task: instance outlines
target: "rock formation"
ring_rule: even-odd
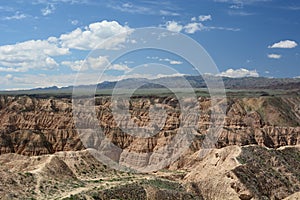
[[[60,151],[81,150],[85,148],[82,144],[73,120],[72,103],[70,99],[64,98],[36,98],[25,96],[0,96],[0,154],[9,153],[16,153],[24,155],[35,155],[50,154]],[[242,145],[256,144],[272,148],[277,148],[283,146],[300,144],[300,97],[270,97],[250,98],[246,98],[231,98],[227,99],[227,107],[225,121],[223,129],[218,136],[219,136],[215,147],[220,148],[231,145]],[[106,136],[112,143],[123,149],[140,152],[151,152],[156,149],[165,144],[168,139],[174,135],[180,126],[188,120],[181,119],[182,111],[179,102],[174,97],[160,97],[138,98],[132,99],[130,107],[130,116],[122,116],[117,120],[124,122],[132,120],[140,127],[147,126],[150,120],[149,111],[150,107],[155,104],[161,104],[167,114],[166,121],[153,137],[142,139],[123,132],[111,110],[111,97],[100,97],[95,100],[95,106],[97,117],[99,124]],[[197,135],[191,147],[195,152],[200,149],[202,140],[213,122],[211,122],[211,102],[209,98],[200,97],[198,100],[199,106],[199,114]],[[87,116],[82,122],[89,123],[91,121]]]
[[[218,99],[212,104],[212,99],[200,96],[196,101],[198,110],[197,116],[192,112],[193,102],[187,98],[182,101],[186,103],[183,107],[175,96],[158,96],[132,97],[130,103],[118,101],[118,108],[129,108],[129,113],[113,113],[112,97],[97,97],[92,101],[80,103],[92,105],[95,110],[95,117],[86,109],[79,110],[80,120],[75,121],[72,105],[72,100],[68,98],[20,96],[0,96],[0,199],[72,197],[84,199],[134,198],[157,199],[161,197],[168,197],[172,199],[271,199],[293,198],[300,190],[299,158],[300,132],[300,97],[292,96],[230,97],[226,99]],[[94,151],[92,148],[98,145],[108,153],[111,159],[126,166],[130,164],[138,169],[142,169],[151,164],[167,158],[174,150],[170,148],[163,149],[180,133],[184,134],[189,127],[193,127],[191,143],[180,157],[160,171],[139,175],[112,170],[92,156]],[[214,142],[208,149],[202,149],[203,141],[213,133],[215,125],[222,125]],[[142,131],[136,127],[147,127],[145,134],[157,133],[150,137],[139,137],[125,131],[135,130]],[[95,138],[88,128],[95,125],[102,130],[103,135],[99,138]],[[225,115],[223,121],[218,120],[223,108]],[[151,109],[164,110],[153,115]],[[101,143],[104,139],[111,143],[107,146]],[[142,197],[134,196],[137,191],[141,192]],[[109,151],[113,145],[116,151]],[[203,150],[208,153],[202,157]]]

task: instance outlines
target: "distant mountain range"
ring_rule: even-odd
[[[97,91],[113,89],[117,86],[119,88],[136,88],[149,89],[170,87],[175,88],[186,88],[188,82],[192,88],[207,88],[206,81],[212,82],[220,80],[220,77],[212,76],[205,76],[205,79],[201,76],[177,76],[175,77],[165,77],[156,79],[134,78],[126,79],[118,81],[107,81],[100,83],[96,85],[82,85],[77,87],[83,90],[87,89],[91,89],[97,87]],[[232,78],[226,77],[222,77],[224,85],[226,89],[241,90],[253,89],[288,90],[300,90],[300,78],[277,78],[255,77]],[[53,86],[54,87],[38,88],[28,90],[12,91],[4,91],[0,93],[4,94],[11,93],[24,94],[47,93],[71,93],[73,90],[73,86],[64,87],[60,88]]]

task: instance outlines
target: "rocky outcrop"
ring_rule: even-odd
[[[138,191],[144,199],[152,197],[158,198],[183,199],[282,199],[299,191],[300,180],[299,167],[299,148],[294,146],[300,145],[300,97],[296,96],[276,97],[267,96],[256,98],[247,97],[239,98],[218,99],[213,106],[210,98],[198,97],[199,117],[195,117],[192,112],[188,112],[192,104],[187,97],[184,101],[188,103],[183,108],[175,97],[171,96],[132,97],[129,106],[129,115],[123,114],[116,116],[112,113],[112,102],[111,97],[99,97],[95,98],[96,122],[88,110],[84,110],[80,113],[82,117],[75,126],[71,99],[50,97],[45,99],[25,96],[0,96],[0,155],[0,198],[3,199],[63,197],[73,197],[84,198],[88,197],[103,198],[134,198]],[[178,134],[181,126],[188,127],[198,125],[193,134],[194,138],[189,147],[180,158],[164,169],[170,171],[171,176],[162,175],[170,180],[162,179],[159,174],[164,172],[157,172],[150,175],[144,174],[140,176],[113,170],[99,162],[94,156],[96,151],[92,149],[85,149],[83,141],[89,141],[92,147],[100,142],[92,137],[81,138],[79,134],[83,133],[90,137],[87,127],[95,122],[102,128],[104,135],[118,150],[112,153],[107,146],[100,146],[111,155],[113,160],[118,161],[125,165],[129,163],[136,167],[142,168],[159,160],[169,159],[164,153],[172,153],[172,148],[162,148],[172,141]],[[214,144],[218,148],[206,152],[205,157],[200,157],[202,150],[202,144],[206,137],[213,129],[213,115],[219,116],[226,103],[224,123]],[[125,132],[137,127],[147,127],[148,133],[157,133],[150,137],[143,138]],[[157,109],[164,112],[153,115],[148,110]],[[125,103],[119,102],[119,108],[126,107]],[[121,125],[130,129],[122,130]],[[184,117],[184,111],[189,114]],[[150,123],[153,118],[155,123]],[[92,102],[82,102],[88,104]]]
[[[249,190],[253,197],[257,199],[282,199],[296,192],[300,192],[300,172],[299,161],[300,155],[299,146],[287,147],[280,148],[276,150],[272,149],[267,149],[262,147],[256,146],[247,146],[242,148],[242,152],[236,159],[242,164],[234,169],[233,172],[238,178],[243,185]]]
[[[71,99],[37,99],[24,96],[20,97],[4,96],[0,96],[0,153],[16,153],[24,155],[34,155],[51,154],[58,151],[80,150],[84,148],[81,143],[72,120],[71,103]]]
[[[123,173],[109,168],[98,161],[93,156],[87,149],[80,151],[72,151],[58,152],[50,155],[34,156],[25,156],[17,154],[6,154],[0,155],[0,199],[88,199],[172,199],[176,200],[183,199],[202,199],[201,195],[192,191],[187,189],[185,185],[175,180],[171,181],[154,175]]]
[[[203,159],[197,158],[198,152],[191,156],[189,160],[194,160],[194,163],[188,163],[186,168],[192,171],[183,178],[186,183],[193,184],[200,190],[204,199],[238,199],[246,200],[265,199],[283,199],[295,193],[300,191],[300,181],[299,158],[300,155],[299,146],[287,147],[276,149],[269,149],[265,147],[261,147],[256,145],[249,145],[244,147],[236,146],[230,146],[220,149],[214,149]],[[289,198],[295,199],[297,198],[297,193]]]
[[[130,152],[152,152],[166,144],[177,133],[179,126],[187,124],[197,119],[198,128],[195,134],[195,139],[190,148],[193,153],[200,149],[202,142],[212,123],[211,119],[212,107],[210,98],[198,97],[199,111],[199,119],[190,118],[182,119],[182,113],[186,108],[181,108],[178,100],[174,97],[152,97],[138,97],[132,98],[129,107],[130,115],[114,116],[111,109],[111,97],[101,97],[95,99],[95,106],[98,123],[107,138],[115,145]],[[0,154],[9,153],[18,153],[24,155],[34,155],[51,154],[59,151],[80,150],[85,148],[81,141],[74,123],[72,109],[72,99],[50,97],[45,99],[25,96],[0,96]],[[300,144],[300,111],[299,107],[300,97],[268,97],[254,98],[228,98],[224,127],[218,136],[215,146],[219,148],[232,145],[241,145],[256,144],[272,148],[288,145],[295,145]],[[148,127],[150,132],[158,132],[152,138],[142,138],[126,133],[120,128],[120,124],[126,127],[131,127],[130,120],[139,127]],[[162,119],[160,115],[156,116],[150,116],[149,111],[154,105],[158,105],[165,110],[166,116],[165,121],[159,120],[151,124],[151,119]],[[93,121],[87,114],[82,121],[83,128]],[[220,107],[225,104],[224,100],[218,102],[213,106]]]

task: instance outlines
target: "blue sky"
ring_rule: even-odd
[[[53,85],[62,86],[72,85],[79,69],[89,71],[92,75],[95,68],[104,66],[109,60],[110,54],[116,45],[122,45],[127,39],[127,35],[102,50],[107,53],[96,59],[88,59],[84,62],[87,55],[95,48],[96,44],[116,34],[145,27],[158,27],[185,34],[201,44],[210,55],[220,71],[217,75],[233,77],[252,76],[279,77],[300,77],[300,19],[300,2],[296,0],[189,0],[158,1],[142,0],[136,1],[128,0],[81,0],[39,0],[27,1],[23,0],[11,1],[2,0],[0,4],[0,78],[1,90],[24,88],[44,87]],[[167,52],[151,51],[145,51],[128,55],[115,61],[105,73],[102,80],[118,80],[125,74],[138,65],[155,62],[163,65],[167,65],[177,71],[172,75],[185,74],[193,74],[192,66],[183,60]],[[80,80],[80,84],[90,84],[89,79]],[[144,77],[155,78],[154,74]],[[140,77],[136,73],[134,77]]]

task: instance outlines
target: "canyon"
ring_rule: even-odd
[[[142,173],[134,173],[134,171],[119,171],[96,159],[94,146],[86,145],[90,143],[96,144],[97,140],[89,138],[89,143],[82,137],[89,125],[96,121],[89,115],[82,115],[82,120],[75,123],[71,97],[42,97],[23,95],[1,95],[0,100],[0,165],[1,180],[0,199],[7,199],[65,199],[162,199],[166,197],[173,199],[281,199],[300,193],[300,150],[300,97],[296,95],[282,95],[274,96],[264,95],[252,97],[232,96],[213,102],[209,97],[197,96],[198,118],[187,119],[182,117],[185,109],[175,95],[153,95],[131,97],[129,105],[120,103],[119,107],[129,107],[129,115],[120,115],[117,119],[112,110],[112,96],[95,97],[94,104],[97,125],[102,131],[104,137],[117,148],[118,152],[110,157],[113,161],[139,170],[164,157],[158,151],[169,144],[187,122],[195,122],[195,129],[192,135],[193,139],[182,154],[161,169]],[[128,134],[120,128],[120,122],[127,122],[131,120],[140,127],[147,127],[153,118],[162,116],[151,116],[150,111],[154,105],[158,105],[165,110],[165,121],[158,127],[149,127],[158,134],[143,138]],[[202,145],[215,122],[220,128],[213,145],[206,149]],[[214,121],[213,115],[218,115],[219,109],[224,109],[224,118],[220,121]],[[203,150],[207,150],[204,156],[200,156]]]

